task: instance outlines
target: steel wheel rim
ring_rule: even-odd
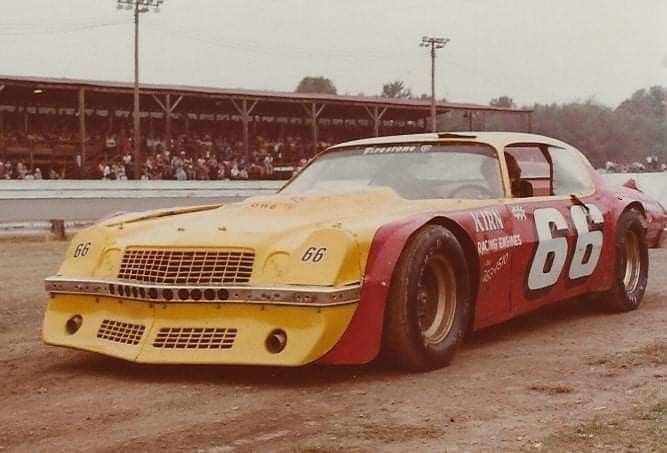
[[[444,257],[432,257],[426,262],[418,284],[418,294],[417,299],[418,305],[417,318],[422,337],[426,344],[436,344],[444,340],[452,329],[456,307],[456,281],[453,270],[449,262]]]
[[[631,292],[635,291],[639,283],[641,265],[639,239],[635,232],[631,231],[627,231],[624,238],[625,256],[625,269],[623,281],[624,286],[627,292]]]

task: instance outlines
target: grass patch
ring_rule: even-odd
[[[540,445],[540,451],[556,452],[565,451],[588,452],[628,452],[667,452],[667,399],[654,404],[648,405],[624,415],[601,415],[572,427],[567,428],[549,436]],[[526,449],[534,451],[534,446]]]
[[[667,341],[661,340],[634,350],[612,354],[604,357],[594,359],[588,362],[591,365],[604,365],[610,368],[630,368],[642,366],[660,366],[667,365]]]
[[[425,439],[434,439],[442,437],[445,433],[442,429],[432,426],[422,426],[398,424],[372,424],[368,423],[361,426],[361,430],[357,435],[362,439],[386,443],[397,442],[402,442]]]
[[[317,445],[305,445],[301,446],[296,446],[287,451],[291,453],[336,453],[340,451],[340,449],[329,447]]]
[[[572,388],[560,385],[551,386],[551,385],[534,384],[528,387],[530,390],[550,395],[568,394],[574,391]]]

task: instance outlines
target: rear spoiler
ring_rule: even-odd
[[[637,183],[635,179],[633,178],[631,178],[621,185],[624,187],[629,188],[643,193],[643,192],[637,185]]]

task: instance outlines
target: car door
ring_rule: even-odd
[[[521,244],[512,251],[512,272],[514,276],[511,286],[511,309],[514,314],[524,313],[543,305],[583,294],[590,289],[590,280],[598,266],[602,250],[604,217],[601,207],[595,203],[592,182],[581,176],[571,174],[563,163],[571,160],[563,151],[574,155],[577,150],[567,150],[542,143],[518,143],[506,147],[505,152],[515,159],[521,170],[520,180],[512,182],[513,188],[522,190],[506,201],[506,205],[511,214],[513,231],[520,239]]]

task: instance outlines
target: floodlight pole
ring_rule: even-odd
[[[117,0],[117,5],[118,9],[133,9],[134,15],[134,80],[133,93],[134,101],[133,124],[133,142],[134,154],[133,158],[134,162],[134,178],[139,180],[141,167],[140,162],[140,152],[141,148],[140,143],[141,138],[140,127],[140,101],[139,78],[139,20],[140,14],[149,11],[150,7],[154,7],[157,13],[164,0]]]
[[[432,132],[436,132],[437,128],[436,119],[437,121],[436,112],[435,82],[435,66],[436,50],[444,47],[450,40],[447,38],[442,38],[423,36],[420,45],[422,47],[430,47],[431,63],[431,128]]]
[[[134,153],[134,179],[141,179],[140,170],[141,170],[140,159],[140,106],[139,83],[139,23],[140,1],[136,0],[134,4],[134,85],[133,89],[134,105],[134,112],[133,116],[134,126],[134,137],[133,141]]]

